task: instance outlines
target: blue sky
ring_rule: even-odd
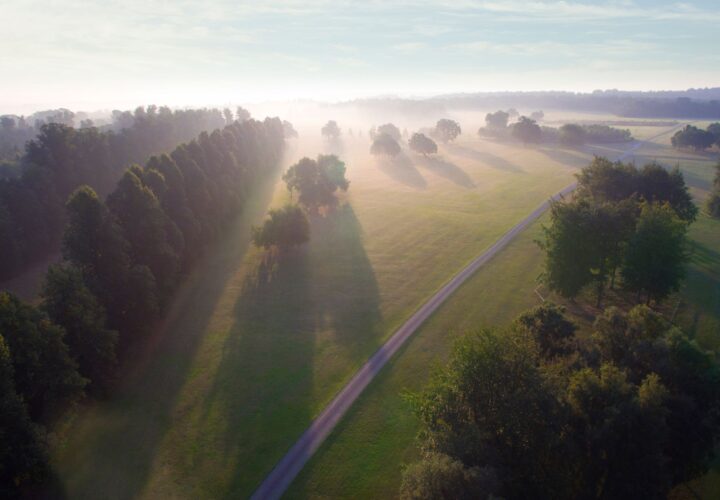
[[[656,89],[720,86],[720,2],[716,0],[673,2],[642,0],[596,1],[517,0],[341,1],[150,1],[0,1],[4,35],[0,44],[0,113],[37,106],[114,107],[154,102],[175,105],[217,104],[270,99],[307,98],[335,100],[377,94],[414,95],[483,90],[592,90],[597,88]]]

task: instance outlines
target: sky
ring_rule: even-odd
[[[569,1],[547,0],[431,0],[423,1],[265,0],[171,1],[137,0],[60,1],[0,0],[0,18],[4,32],[0,46],[0,115],[61,106],[76,109],[128,108],[153,103],[174,106],[218,105],[289,99],[341,100],[377,95],[416,97],[455,92],[519,90],[672,89],[720,86],[720,0],[695,0],[671,2],[660,0]]]

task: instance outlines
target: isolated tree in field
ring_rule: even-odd
[[[334,155],[319,155],[317,159],[303,158],[296,164],[290,167],[283,176],[286,185],[291,194],[296,191],[299,193],[298,199],[300,203],[312,211],[316,211],[320,207],[336,205],[337,200],[334,194],[337,190],[347,191],[350,182],[345,178],[346,169],[345,164]]]
[[[329,140],[336,140],[341,136],[341,131],[336,121],[330,119],[327,124],[322,127],[321,132],[322,136]]]
[[[524,144],[533,143],[539,143],[542,138],[542,131],[535,121],[529,118],[522,116],[518,122],[512,125],[512,135]]]
[[[370,149],[371,154],[378,156],[384,156],[395,157],[402,151],[397,141],[387,134],[380,134],[375,137]]]
[[[284,136],[287,139],[292,138],[296,138],[298,137],[298,133],[294,127],[291,122],[285,120],[284,119],[282,123]]]
[[[585,143],[586,137],[585,129],[579,125],[575,124],[563,124],[559,130],[559,139],[562,145],[573,147],[581,146]]]
[[[250,120],[251,116],[250,112],[244,108],[239,106],[238,106],[236,110],[236,112],[235,116],[237,121],[240,122],[244,122],[248,120]]]
[[[677,148],[691,148],[697,150],[703,150],[711,147],[716,142],[716,138],[713,133],[706,130],[703,130],[692,125],[687,125],[685,128],[675,133],[671,139],[672,145]]]
[[[104,309],[95,296],[86,286],[80,269],[70,264],[58,264],[50,267],[46,276],[41,295],[43,299],[42,308],[53,322],[64,328],[66,333],[64,340],[68,347],[70,354],[78,364],[79,373],[90,381],[90,387],[97,392],[103,390],[109,381],[116,363],[115,349],[117,344],[118,333],[106,328],[106,315]]]
[[[678,290],[681,282],[685,275],[685,267],[688,259],[686,234],[688,225],[680,219],[669,204],[646,203],[642,208],[635,232],[629,241],[622,269],[623,285],[628,290],[637,292],[639,298],[643,293],[648,301],[652,300],[659,301],[665,298],[671,293]]]
[[[433,140],[421,133],[414,133],[409,141],[409,146],[411,150],[415,152],[424,156],[437,153],[438,148],[436,144]]]
[[[531,113],[530,118],[538,122],[543,120],[544,118],[544,112],[541,110],[539,110]]]
[[[286,250],[294,246],[298,246],[309,241],[310,226],[307,217],[302,209],[296,205],[289,204],[280,209],[270,211],[266,220],[261,227],[252,226],[252,231],[253,241],[256,246],[268,249],[272,247],[276,247],[282,251]]]
[[[487,113],[485,117],[486,126],[489,128],[499,130],[503,130],[508,127],[508,122],[510,117],[508,113],[504,111],[500,110],[493,113]]]
[[[439,140],[444,143],[452,141],[458,137],[461,133],[461,129],[459,124],[455,121],[448,119],[442,119],[437,122],[433,135]]]
[[[378,127],[376,133],[379,134],[386,134],[393,138],[396,141],[400,141],[402,136],[400,131],[398,127],[391,123],[387,123]]]
[[[60,416],[64,410],[73,405],[81,396],[87,381],[77,373],[77,365],[70,355],[63,339],[65,333],[62,328],[50,322],[48,318],[35,307],[22,303],[17,297],[5,292],[0,292],[0,329],[10,351],[15,375],[15,388],[27,406],[30,417],[37,422],[50,423]]]

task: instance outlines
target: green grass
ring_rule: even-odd
[[[289,196],[280,184],[260,189],[246,212],[184,286],[166,320],[121,373],[122,385],[111,399],[83,407],[54,450],[53,459],[60,486],[73,498],[95,497],[101,491],[106,498],[157,497],[240,497],[249,495],[319,411],[404,319],[458,270],[545,199],[571,182],[574,168],[586,162],[589,155],[571,151],[494,144],[476,139],[466,139],[441,151],[440,159],[404,158],[395,165],[382,164],[367,155],[367,142],[348,142],[340,155],[347,160],[351,187],[338,210],[312,220],[312,242],[305,247],[273,261],[248,244],[249,224],[260,220],[267,207],[284,202]],[[291,153],[290,161],[301,155],[315,155],[323,147],[308,140]],[[507,276],[508,287],[516,288],[512,277]]]
[[[419,425],[402,396],[405,391],[416,391],[424,385],[433,364],[445,359],[453,339],[464,331],[478,326],[504,324],[540,301],[535,294],[536,280],[542,269],[542,253],[532,241],[540,236],[540,223],[536,223],[468,281],[450,300],[443,305],[371,385],[291,486],[288,498],[387,498],[396,495],[403,467],[417,458],[415,438]],[[703,214],[690,230],[693,252],[685,285],[679,293],[666,301],[672,314],[673,305],[680,303],[675,318],[676,323],[708,349],[720,348],[720,222]],[[678,160],[699,204],[705,198],[713,173],[714,159],[650,145],[641,149],[636,156],[638,164],[662,155],[666,164],[674,165]],[[717,485],[718,472],[714,471],[693,486],[705,496]],[[574,319],[585,327],[589,326],[591,318],[584,314]],[[664,138],[658,138],[658,144],[664,144]]]

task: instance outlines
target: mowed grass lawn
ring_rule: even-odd
[[[539,303],[536,279],[542,271],[543,254],[533,241],[541,237],[541,224],[548,221],[548,215],[533,225],[469,280],[445,303],[371,385],[291,486],[288,498],[389,498],[397,494],[404,465],[419,458],[415,438],[419,424],[402,395],[422,389],[434,365],[445,360],[454,338],[472,328],[507,324],[521,312]],[[675,322],[708,349],[720,349],[720,222],[702,214],[689,231],[693,252],[685,284],[680,293],[666,301],[672,306],[679,303]],[[707,194],[714,171],[714,157],[671,150],[661,136],[654,143],[639,149],[636,155],[638,166],[651,158],[671,166],[679,162],[697,202],[701,204]],[[693,487],[708,499],[720,482],[720,474],[714,471]],[[588,326],[588,317],[576,317],[576,321],[584,327]],[[644,134],[647,138],[655,135],[658,129],[654,131]],[[549,298],[561,302],[557,297]]]
[[[351,188],[335,211],[312,219],[312,242],[274,261],[249,244],[249,224],[260,222],[267,207],[283,204],[289,197],[281,182],[273,182],[258,190],[245,213],[184,285],[166,321],[133,357],[121,377],[122,385],[109,399],[81,408],[75,421],[69,423],[52,456],[60,487],[72,498],[90,498],[241,497],[249,495],[320,410],[404,319],[458,270],[553,193],[571,183],[576,168],[586,163],[590,155],[572,151],[493,144],[470,136],[442,149],[435,160],[405,154],[394,162],[378,162],[367,153],[369,142],[348,140],[337,152],[347,161]],[[291,151],[288,164],[302,155],[314,156],[326,148],[321,142],[305,141]],[[516,277],[507,278],[508,286],[516,287]]]

